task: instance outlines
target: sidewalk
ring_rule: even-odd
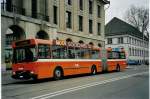
[[[127,69],[134,68],[140,68],[145,67],[149,67],[149,65],[145,65],[144,64],[140,65],[129,65],[126,67]]]
[[[7,71],[3,71],[1,72],[2,76],[11,75],[12,71],[13,70],[5,70]]]

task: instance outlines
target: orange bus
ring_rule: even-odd
[[[95,74],[99,72],[117,70],[117,71],[124,70],[126,66],[126,64],[125,53],[123,49],[119,51],[115,51],[110,48],[106,49],[102,49],[98,47],[95,47],[89,44],[83,44],[71,42],[66,42],[62,40],[52,40],[32,39],[26,39],[28,40],[16,41],[18,42],[13,42],[12,46],[13,48],[13,56],[12,73],[12,77],[16,79],[29,79],[31,78],[35,80],[39,79],[48,78],[54,77],[56,79],[60,79],[64,76],[80,74],[90,73],[94,75]]]

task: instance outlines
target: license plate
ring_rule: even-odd
[[[18,76],[21,78],[23,78],[23,76]]]

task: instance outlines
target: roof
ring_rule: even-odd
[[[134,36],[141,39],[143,38],[143,33],[141,32],[137,29],[131,25],[125,22],[118,18],[114,17],[110,22],[106,24],[105,29],[105,36],[109,36],[122,35],[127,35],[125,34],[129,35]],[[147,36],[146,38],[145,36],[145,40],[148,40]]]

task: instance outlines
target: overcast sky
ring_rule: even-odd
[[[124,16],[127,9],[132,5],[139,6],[139,7],[144,6],[145,7],[149,7],[149,0],[108,0],[110,1],[110,5],[108,9],[106,11],[106,25],[113,17],[117,17],[121,19],[124,19]]]

